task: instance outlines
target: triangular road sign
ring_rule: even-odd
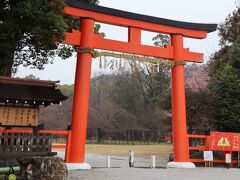
[[[218,144],[216,145],[225,147],[227,146],[230,146],[230,142],[227,137],[222,137],[218,142]]]

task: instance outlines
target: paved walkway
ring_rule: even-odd
[[[74,180],[240,180],[240,169],[233,169],[211,168],[207,168],[185,169],[155,169],[133,168],[109,168],[111,169],[103,168],[95,168],[91,170],[79,171],[73,171],[69,172],[69,179]]]
[[[92,166],[92,170],[85,170],[69,171],[69,180],[240,180],[240,169],[234,168],[230,169],[224,168],[207,168],[185,169],[166,169],[166,165],[167,161],[157,159],[156,163],[157,167],[156,169],[150,169],[150,158],[135,158],[135,168],[128,168],[128,156],[112,156],[111,161],[111,168],[106,168],[106,156],[93,154],[86,154],[86,161]],[[64,152],[59,151],[58,154],[61,158],[64,156]]]

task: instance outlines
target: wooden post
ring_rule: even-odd
[[[85,150],[86,136],[87,127],[88,107],[89,101],[90,85],[91,69],[92,55],[89,53],[81,53],[83,54],[78,53],[77,58],[75,81],[74,91],[72,119],[72,132],[69,151],[68,150],[67,161],[69,163],[84,163]],[[81,30],[81,38],[80,47],[91,48],[93,43],[94,29],[94,20],[87,18],[83,18],[80,20]]]
[[[189,162],[189,155],[187,133],[186,112],[185,86],[184,77],[184,65],[180,64],[182,65],[177,65],[172,68],[172,118],[173,140],[173,156],[174,162]],[[173,48],[173,54],[174,58],[173,59],[174,61],[178,61],[183,60],[183,36],[178,34],[171,36],[171,40]]]

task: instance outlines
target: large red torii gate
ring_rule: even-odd
[[[142,15],[114,9],[82,3],[76,0],[66,0],[67,5],[64,10],[65,14],[73,17],[80,18],[80,31],[73,30],[71,33],[66,33],[66,38],[64,43],[84,48],[92,48],[150,56],[162,58],[167,58],[173,61],[186,61],[199,63],[203,62],[203,53],[190,52],[188,48],[184,48],[183,43],[183,38],[186,37],[198,39],[205,39],[208,33],[216,30],[217,24],[205,24],[182,22]],[[68,141],[66,158],[66,162],[71,163],[84,163],[86,137],[88,110],[90,86],[91,67],[92,57],[91,53],[77,53],[77,60],[75,80],[74,95],[72,117],[72,131]],[[172,115],[174,158],[175,165],[189,162],[189,155],[187,134],[186,115],[185,85],[184,80],[184,65],[180,64],[172,67]],[[94,34],[94,23],[97,22],[126,27],[128,28],[128,42],[105,39],[98,34]],[[171,38],[171,45],[162,48],[158,47],[143,45],[141,43],[141,30],[145,30],[160,33],[170,34]]]

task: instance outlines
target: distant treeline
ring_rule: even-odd
[[[133,138],[133,134],[139,134],[134,136],[136,140],[142,136],[142,132],[153,135],[145,136],[142,140],[147,141],[147,139],[158,142],[163,140],[165,135],[171,135],[171,98],[170,73],[168,69],[156,72],[151,71],[152,68],[149,64],[144,67],[145,71],[138,70],[133,73],[124,71],[116,74],[100,75],[91,79],[91,89],[89,110],[88,127],[91,129],[101,129],[102,132],[106,132],[103,139],[108,139],[110,134],[117,134],[117,139],[127,140],[129,137]],[[197,66],[187,66],[186,71],[186,82],[188,125],[189,133],[204,133],[205,129],[213,128],[209,122],[211,117],[211,112],[207,106],[210,100],[206,95],[205,89],[207,85],[207,73],[204,66]],[[45,127],[49,129],[65,129],[69,123],[70,125],[72,106],[73,93],[74,85],[60,85],[59,87],[63,94],[69,97],[61,106],[54,105],[41,110],[41,120],[45,123]],[[90,139],[97,136],[92,134],[88,131],[88,136]],[[201,74],[198,79],[192,78],[198,75],[196,74]],[[126,132],[132,132],[132,135],[126,135]]]

